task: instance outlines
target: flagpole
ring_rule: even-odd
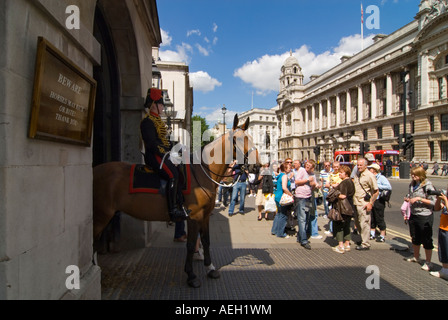
[[[361,2],[361,42],[362,50],[364,50],[364,44],[363,27],[364,22],[363,15],[363,7]]]

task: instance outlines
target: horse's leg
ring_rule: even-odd
[[[213,279],[217,279],[221,276],[220,275],[219,271],[217,271],[212,263],[211,259],[210,250],[210,243],[209,222],[210,217],[208,214],[203,220],[201,230],[201,241],[203,246],[204,252],[204,264],[207,269],[207,276]]]
[[[187,281],[188,285],[194,288],[199,288],[201,285],[201,283],[193,271],[193,256],[195,252],[197,240],[199,232],[199,225],[197,221],[190,218],[187,221],[188,230],[187,247],[187,257],[185,265],[185,269],[184,269],[188,276]]]

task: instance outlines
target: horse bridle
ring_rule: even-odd
[[[248,165],[249,159],[250,154],[258,149],[254,145],[253,147],[249,149],[245,154],[244,152],[244,163],[242,167],[241,173],[239,173],[238,177],[232,185],[228,185],[222,184],[214,180],[207,172],[204,167],[205,164],[203,162],[201,158],[201,161],[200,166],[203,171],[208,178],[214,183],[219,186],[226,187],[232,187],[236,185],[239,181],[244,170]],[[243,154],[243,151],[239,148],[235,138],[233,135],[233,160],[236,160],[237,156],[237,153]],[[232,177],[232,175],[221,175],[214,172],[208,167],[207,170],[214,175],[221,178],[225,178]],[[239,128],[234,131],[237,131],[241,130],[243,129]]]

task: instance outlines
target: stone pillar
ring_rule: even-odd
[[[350,90],[347,90],[346,93],[346,121],[347,125],[350,125],[351,121],[351,109],[352,111],[351,103],[351,99]]]
[[[391,116],[393,107],[393,103],[392,78],[391,73],[387,74],[386,83],[386,106],[386,113],[388,117]]]
[[[319,109],[319,126],[320,130],[323,130],[323,110],[322,101],[319,101],[318,107]]]
[[[336,124],[335,122],[336,127],[339,127],[340,125],[341,103],[339,94],[336,94]]]
[[[331,109],[331,101],[329,97],[327,100],[326,98],[327,102],[327,130],[331,128],[331,118],[332,114]]]
[[[375,79],[372,79],[371,82],[371,118],[372,120],[376,119],[378,111],[377,106],[377,90],[376,83]]]
[[[311,104],[311,108],[312,124],[312,132],[315,132],[316,131],[315,118],[316,117],[315,112],[315,108],[314,103],[312,106]]]
[[[305,133],[307,133],[309,129],[310,128],[308,118],[309,120],[309,114],[308,107],[305,107]]]
[[[421,100],[420,102],[421,106],[425,106],[429,105],[430,97],[430,79],[428,75],[429,68],[428,53],[426,52],[422,52],[419,57],[420,61],[420,73],[421,81],[420,85],[421,85],[420,91],[421,95]]]
[[[362,122],[363,118],[363,98],[362,85],[358,85],[357,87],[358,91],[358,122]]]

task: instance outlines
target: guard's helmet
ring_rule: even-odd
[[[151,106],[154,102],[163,104],[163,94],[162,90],[155,88],[149,88],[148,91],[144,107],[147,108],[151,108]]]

